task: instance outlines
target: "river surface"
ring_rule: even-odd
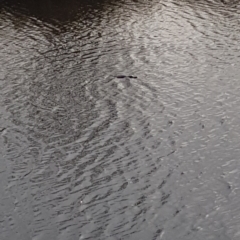
[[[34,0],[8,1],[2,0],[0,4],[0,204],[0,240],[203,240],[240,240],[240,5],[239,1],[201,0],[124,0],[120,1],[108,0],[54,0]]]

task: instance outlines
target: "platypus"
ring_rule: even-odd
[[[136,79],[138,77],[130,75],[129,76],[123,75],[118,75],[114,77],[121,79],[122,78],[135,78]]]

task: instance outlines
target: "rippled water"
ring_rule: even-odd
[[[176,240],[240,240],[240,160],[240,5],[237,1],[137,0],[108,1],[101,0],[87,1],[22,0],[18,2],[8,1],[0,2],[0,146],[0,240],[81,240],[85,239],[114,240]],[[120,75],[133,76],[138,78],[116,78]]]

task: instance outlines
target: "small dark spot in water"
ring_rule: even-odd
[[[221,125],[226,121],[223,119],[220,120]]]
[[[181,172],[181,175],[184,175],[184,172]]]

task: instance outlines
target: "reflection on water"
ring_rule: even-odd
[[[239,188],[240,124],[239,71],[240,6],[237,1],[174,1],[147,1],[143,0],[109,1],[100,0],[92,1],[56,1],[52,0],[38,1],[25,0],[20,2],[3,1],[0,6],[0,57],[1,61],[0,76],[0,146],[1,150],[0,165],[0,239],[39,240],[53,239],[66,240],[99,239],[110,240],[117,239],[190,240],[194,239],[237,240],[240,235]],[[133,76],[138,78],[117,78],[118,75]]]

